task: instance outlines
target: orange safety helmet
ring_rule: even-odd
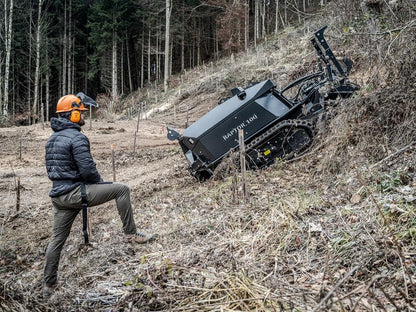
[[[72,94],[70,94],[64,96],[60,98],[57,104],[56,113],[70,112],[71,111],[76,110],[83,111],[88,110],[84,105],[80,98]]]

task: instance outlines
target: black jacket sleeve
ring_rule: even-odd
[[[80,174],[84,180],[85,183],[92,183],[103,182],[100,175],[93,160],[90,150],[90,143],[87,137],[81,133],[74,138],[72,145],[72,153]]]

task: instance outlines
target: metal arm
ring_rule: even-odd
[[[324,26],[324,27],[314,33],[314,37],[310,38],[312,43],[317,52],[318,56],[325,64],[327,68],[328,74],[330,81],[332,81],[331,62],[334,65],[340,76],[345,77],[347,76],[343,69],[330,48],[324,37],[324,32],[327,27],[328,26]]]

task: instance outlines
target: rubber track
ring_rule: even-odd
[[[312,126],[312,124],[304,120],[286,120],[279,123],[266,131],[266,132],[252,140],[249,144],[246,145],[246,152],[247,152],[254,148],[262,142],[266,141],[269,137],[271,137],[281,129],[287,127],[292,127],[305,128],[308,130],[312,138],[314,132]]]

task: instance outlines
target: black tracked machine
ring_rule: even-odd
[[[243,128],[247,166],[251,169],[263,168],[270,165],[278,159],[289,159],[304,153],[311,145],[314,139],[315,125],[317,118],[334,99],[350,97],[360,87],[348,80],[348,75],[352,66],[352,61],[348,59],[338,61],[324,38],[325,26],[314,33],[310,40],[317,53],[318,58],[317,71],[298,79],[287,86],[281,91],[277,90],[274,81],[270,79],[254,84],[245,88],[238,87],[231,90],[232,97],[220,101],[219,105],[210,111],[183,131],[182,135],[167,126],[168,138],[172,140],[178,140],[183,152],[190,164],[189,171],[198,180],[203,181],[213,176],[215,169],[224,157],[239,148],[239,130]]]

